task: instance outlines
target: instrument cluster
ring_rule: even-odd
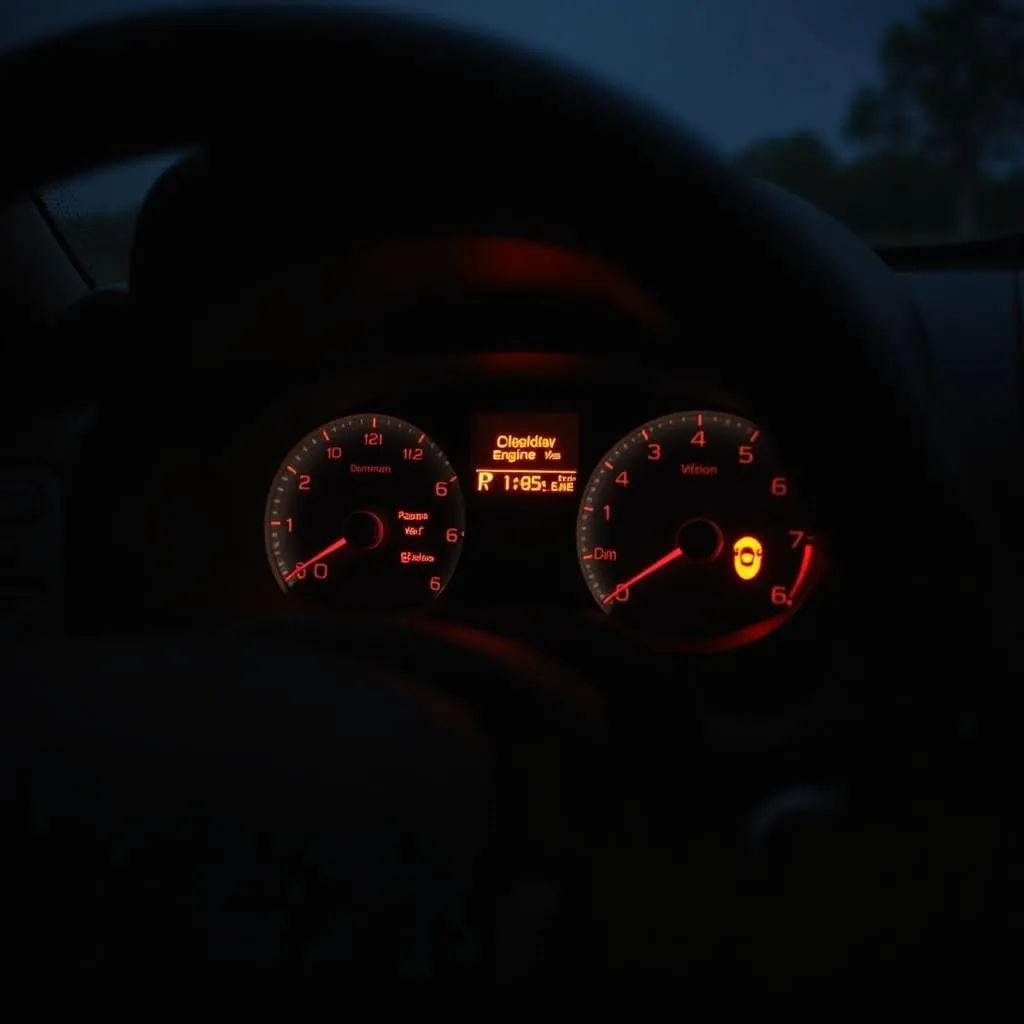
[[[319,610],[416,611],[443,603],[537,608],[590,607],[618,627],[675,649],[708,654],[749,645],[784,625],[814,592],[825,564],[822,532],[798,475],[775,448],[769,429],[743,415],[738,402],[703,382],[663,382],[641,401],[615,401],[616,394],[630,387],[628,372],[574,357],[490,356],[462,364],[458,373],[422,377],[387,402],[384,394],[365,395],[368,404],[356,408],[330,384],[322,390],[325,401],[339,401],[338,416],[307,424],[304,433],[279,445],[280,459],[263,480],[263,539],[270,576],[290,603]]]

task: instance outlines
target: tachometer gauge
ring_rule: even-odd
[[[817,571],[819,546],[807,510],[760,428],[742,417],[719,412],[698,411],[672,414],[645,424],[618,442],[604,455],[585,487],[577,524],[577,552],[583,575],[599,608],[618,620],[669,639],[690,650],[714,651],[739,646],[766,635],[786,620],[806,597]]]
[[[455,471],[441,449],[421,429],[395,417],[363,413],[336,420],[317,428],[294,448],[277,471],[267,500],[265,535],[270,565],[283,590],[318,600],[365,607],[405,607],[436,598],[446,587],[460,558],[465,529],[464,502]]]

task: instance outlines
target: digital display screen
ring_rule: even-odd
[[[477,415],[473,445],[476,492],[490,494],[575,494],[577,485],[579,422],[575,413],[520,412],[488,413]]]

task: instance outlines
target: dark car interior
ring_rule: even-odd
[[[0,60],[0,96],[43,96],[53,67],[90,77],[94,117],[69,106],[6,105],[0,195],[0,337],[4,346],[0,734],[4,819],[4,917],[18,963],[176,972],[224,961],[327,963],[345,976],[599,982],[646,972],[783,993],[842,984],[870,990],[1005,981],[1019,910],[1017,685],[1021,540],[1022,245],[1018,239],[877,251],[796,195],[741,176],[693,138],[577,74],[474,36],[392,17],[301,7],[131,18],[49,40]],[[33,192],[75,171],[175,146],[188,151],[152,188],[140,212],[125,286],[89,290]]]

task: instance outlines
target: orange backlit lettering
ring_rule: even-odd
[[[608,549],[596,545],[593,550],[593,560],[617,561],[617,551],[614,549]]]
[[[578,419],[573,413],[484,413],[477,416],[474,444],[477,493],[539,494],[544,493],[574,493],[576,486],[578,435]]]
[[[682,475],[693,476],[713,476],[718,474],[718,466],[694,462],[690,463],[681,464],[680,468]]]
[[[424,552],[401,551],[400,554],[400,562],[403,564],[431,564],[436,562],[436,557],[432,554]]]
[[[539,453],[543,461],[552,462],[559,462],[563,460],[563,454],[558,448],[559,438],[553,435],[530,434],[526,435],[503,433],[497,436],[490,454],[491,459],[496,463],[501,462],[515,463],[523,461],[537,462]]]
[[[413,522],[426,522],[430,517],[428,512],[411,512],[400,510],[396,513],[399,520]]]

